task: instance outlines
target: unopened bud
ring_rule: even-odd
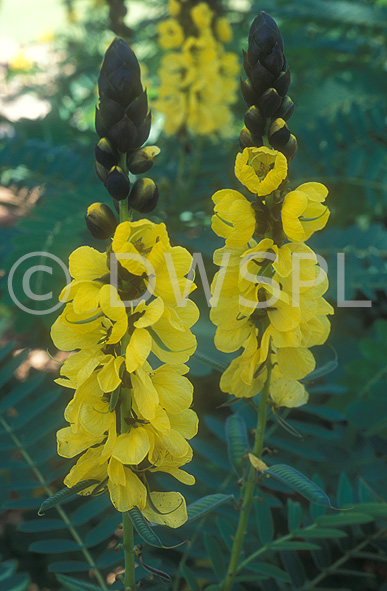
[[[295,109],[295,106],[292,100],[289,96],[285,96],[282,101],[281,105],[278,110],[273,116],[281,118],[286,121],[291,117]]]
[[[277,91],[274,88],[270,88],[259,98],[258,103],[259,107],[262,113],[266,117],[271,117],[278,110],[280,106],[282,101],[282,97],[280,97]]]
[[[263,144],[262,137],[260,136],[253,135],[245,125],[240,132],[239,141],[240,146],[242,150],[247,147],[261,147]]]
[[[118,163],[120,157],[119,152],[115,149],[107,138],[103,138],[96,144],[95,151],[95,155],[97,162],[104,166],[107,170],[111,168]]]
[[[276,118],[271,124],[268,131],[268,136],[270,144],[274,149],[279,150],[286,146],[290,138],[290,132],[284,120],[280,118]]]
[[[249,78],[247,78],[247,79],[243,81],[244,80],[240,79],[240,84],[242,95],[244,99],[248,106],[254,105],[257,99],[257,96]]]
[[[85,215],[86,224],[93,237],[104,240],[112,236],[114,233],[117,226],[117,220],[112,210],[107,205],[100,203],[94,203],[88,207],[86,217]]]
[[[245,114],[244,118],[245,126],[249,129],[252,134],[261,136],[264,135],[265,129],[265,120],[259,110],[257,106],[253,105],[249,109]]]
[[[273,86],[276,89],[280,96],[285,97],[286,94],[288,90],[290,83],[290,77],[291,79],[289,67],[287,70],[280,73]]]
[[[285,155],[288,161],[292,160],[292,159],[295,155],[297,151],[297,140],[296,138],[292,133],[286,145],[282,147],[281,147],[280,151]]]
[[[158,201],[159,193],[158,189],[154,181],[148,178],[141,178],[136,181],[133,186],[129,196],[129,206],[141,213],[150,213],[156,206]]]
[[[118,201],[124,199],[128,196],[130,188],[130,183],[128,178],[123,169],[118,166],[114,166],[109,172],[105,182],[105,186],[112,197]]]
[[[127,162],[128,168],[131,173],[135,175],[144,173],[150,170],[153,165],[154,159],[160,152],[160,149],[156,146],[148,146],[137,151],[133,154],[128,154],[127,158]]]
[[[105,184],[109,170],[107,169],[101,164],[97,162],[95,164],[95,171],[100,181],[104,183]]]

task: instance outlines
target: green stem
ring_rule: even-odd
[[[65,510],[60,506],[56,506],[55,509],[70,532],[73,538],[80,547],[82,553],[88,563],[93,570],[97,581],[103,590],[106,591],[107,587],[103,577],[97,567],[92,556],[87,549],[77,531],[72,524]],[[5,430],[13,441],[24,459],[44,489],[48,496],[53,496],[53,491],[48,485],[46,480],[40,471],[36,466],[33,460],[19,439],[12,430],[12,429],[4,419],[4,418],[0,416],[0,422]]]
[[[134,532],[132,523],[127,512],[123,512],[123,544],[125,567],[124,584],[125,582],[125,591],[135,591],[136,587],[135,574]],[[130,416],[131,410],[132,392],[130,388],[121,387],[120,394],[120,430],[122,434],[128,431],[128,426],[124,418]],[[132,216],[128,206],[128,201],[126,199],[119,201],[119,207],[120,223],[132,220]],[[128,332],[122,337],[121,344],[121,353],[124,357],[130,338]]]
[[[255,480],[255,470],[253,466],[250,466],[248,476],[244,488],[243,501],[236,534],[234,540],[229,566],[223,586],[223,591],[231,591],[233,583],[237,570],[244,539],[246,533],[248,517],[253,499]],[[267,361],[267,378],[261,394],[258,413],[258,419],[253,450],[253,454],[259,458],[261,457],[263,449],[263,444],[267,415],[267,404],[269,396],[271,372],[270,352]]]

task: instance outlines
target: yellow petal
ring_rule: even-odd
[[[106,253],[101,253],[89,246],[81,246],[72,253],[69,258],[69,270],[72,277],[77,280],[96,280],[109,272],[107,265]]]
[[[147,492],[145,487],[138,477],[134,474],[130,468],[124,468],[125,479],[126,485],[117,484],[109,478],[108,486],[111,499],[114,506],[118,511],[123,512],[129,511],[131,509],[136,506],[141,510],[145,509]],[[112,458],[111,462],[115,460]]]
[[[143,328],[136,328],[133,333],[126,349],[126,369],[131,373],[143,365],[147,358],[151,350],[153,342],[151,336],[147,330]]]
[[[180,527],[182,525],[187,521],[187,515],[185,499],[179,492],[151,492],[151,497],[153,505],[161,512],[159,513],[156,512],[147,504],[143,511],[143,514],[149,521],[174,528]]]
[[[134,427],[127,433],[121,434],[117,439],[113,449],[112,456],[118,460],[123,464],[132,464],[137,465],[145,458],[149,450],[150,446],[147,430],[143,427]]]

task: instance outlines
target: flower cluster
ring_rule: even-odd
[[[304,404],[308,397],[304,385],[298,381],[315,369],[315,360],[309,348],[324,343],[331,327],[326,315],[334,312],[323,296],[328,286],[326,274],[317,264],[317,255],[304,243],[314,231],[324,228],[330,213],[324,202],[328,192],[324,185],[314,182],[304,183],[294,190],[288,191],[287,160],[282,153],[267,147],[249,147],[236,156],[235,175],[248,191],[249,199],[236,190],[220,190],[213,195],[215,213],[212,219],[212,227],[216,234],[225,239],[225,246],[214,253],[214,262],[222,268],[215,276],[212,286],[213,297],[211,315],[213,323],[217,326],[215,342],[218,349],[225,352],[234,352],[242,347],[243,351],[230,365],[221,377],[220,386],[223,391],[239,397],[251,397],[258,393],[266,382],[268,356],[273,367],[270,382],[270,397],[275,405],[291,407]]]
[[[192,450],[188,442],[197,432],[197,417],[192,408],[192,385],[185,376],[189,368],[185,364],[196,348],[196,340],[190,329],[198,317],[198,308],[187,298],[181,306],[176,306],[175,293],[190,292],[196,287],[187,276],[191,266],[192,256],[183,247],[171,246],[165,226],[144,219],[134,222],[128,221],[119,223],[106,253],[84,245],[70,254],[69,267],[73,281],[63,291],[60,297],[67,305],[52,327],[52,338],[55,345],[63,351],[76,351],[64,362],[58,383],[76,391],[66,409],[65,418],[71,425],[58,431],[58,451],[61,456],[71,458],[82,454],[65,479],[68,488],[86,480],[86,485],[81,494],[96,494],[108,489],[113,505],[122,512],[137,506],[150,521],[177,527],[187,519],[185,501],[180,493],[151,491],[149,480],[153,472],[167,472],[185,484],[193,484],[195,478],[180,468],[191,460]]]
[[[162,49],[170,50],[163,58],[159,74],[160,80],[159,96],[153,107],[165,115],[165,132],[171,135],[187,128],[195,134],[202,135],[217,133],[226,135],[233,117],[229,106],[236,102],[238,82],[236,77],[240,70],[236,53],[225,52],[223,45],[232,39],[232,31],[226,18],[216,16],[220,12],[209,7],[208,3],[195,0],[170,0],[169,5],[170,18],[159,24],[159,42]]]

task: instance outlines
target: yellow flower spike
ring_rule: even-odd
[[[256,223],[254,211],[250,202],[238,191],[225,189],[216,192],[213,196],[215,214],[212,218],[212,229],[217,235],[226,239],[226,245],[232,247],[237,247],[246,245],[252,237],[254,232]]]
[[[251,453],[248,453],[248,455],[251,465],[257,470],[262,473],[270,467],[264,463],[266,462],[264,462]]]
[[[160,513],[153,510],[148,503],[143,511],[143,515],[152,523],[157,523],[161,525],[166,525],[173,528],[177,528],[184,524],[187,520],[187,513],[185,499],[179,492],[151,492],[151,499],[153,504]]]
[[[150,443],[147,431],[144,427],[137,426],[131,428],[129,432],[119,435],[112,450],[112,457],[124,464],[129,464],[138,465],[146,456],[150,449]]]
[[[257,148],[253,147],[247,147],[243,151],[237,155],[235,165],[235,175],[238,179],[250,192],[258,194],[260,196],[266,196],[278,188],[287,175],[287,161],[285,156],[280,152],[264,147]]]

